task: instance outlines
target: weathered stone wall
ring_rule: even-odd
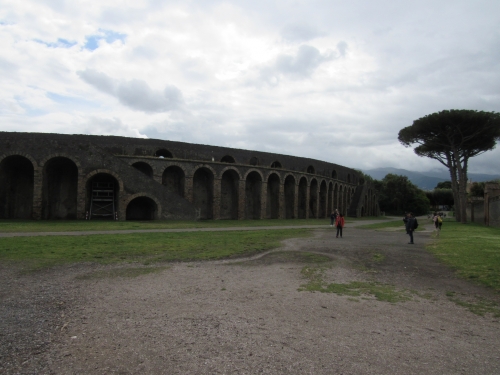
[[[31,218],[39,219],[76,218],[83,219],[90,208],[93,183],[113,183],[115,187],[115,210],[119,219],[196,219],[325,218],[335,207],[352,216],[378,215],[375,193],[371,187],[359,184],[360,178],[358,171],[338,165],[316,160],[276,154],[167,141],[105,136],[17,133],[0,133],[0,175],[2,182],[0,189],[0,218]]]
[[[492,226],[496,227],[500,227],[500,196],[496,196],[496,197],[490,199],[489,202],[489,225]]]

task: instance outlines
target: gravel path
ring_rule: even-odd
[[[125,277],[127,269],[138,265],[103,266],[88,264],[78,264],[27,274],[9,265],[0,265],[0,373],[13,374],[312,374],[500,374],[500,325],[498,317],[476,315],[451,301],[448,295],[452,292],[464,300],[482,298],[499,302],[498,295],[457,278],[424,250],[424,243],[430,240],[431,231],[416,233],[416,245],[407,245],[407,236],[400,232],[361,230],[348,225],[341,240],[329,228],[316,230],[313,238],[286,240],[282,248],[252,258],[226,261],[165,264],[158,272],[134,277]],[[400,290],[413,290],[411,301],[392,303],[379,301],[372,296],[352,297],[328,293],[297,291],[307,281],[301,272],[304,266],[322,268],[325,263],[311,263],[304,253],[324,254],[332,259],[324,271],[324,281],[339,283],[358,281],[390,283]]]

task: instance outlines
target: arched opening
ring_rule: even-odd
[[[131,165],[133,166],[133,167],[141,172],[147,176],[151,178],[153,178],[153,170],[151,166],[147,163],[143,162],[137,162]]]
[[[350,183],[351,183],[351,176],[349,173],[347,176],[347,182]]]
[[[166,186],[167,190],[184,198],[184,192],[185,176],[184,172],[181,167],[175,166],[170,166],[164,170],[162,177],[162,184]]]
[[[282,168],[282,166],[280,162],[279,161],[275,161],[271,164],[271,168],[278,169]]]
[[[0,218],[5,219],[28,219],[32,218],[33,206],[34,170],[32,162],[28,159],[19,155],[5,157],[0,164]]]
[[[317,218],[318,210],[317,212],[318,204],[318,184],[316,180],[317,179],[312,179],[310,185],[309,209],[309,218]]]
[[[138,197],[129,202],[126,209],[126,220],[155,220],[157,213],[157,206],[156,202],[152,199],[148,197]]]
[[[257,157],[252,157],[249,162],[249,164],[253,166],[257,166],[259,165],[259,161]]]
[[[319,203],[319,207],[318,211],[319,215],[318,217],[321,218],[325,218],[326,216],[327,193],[327,189],[326,182],[324,181],[323,180],[320,186]]]
[[[307,173],[312,174],[316,173],[315,172],[315,168],[311,165],[307,167]]]
[[[235,220],[238,219],[238,194],[239,176],[237,172],[233,170],[228,170],[222,175],[221,182],[221,190],[220,213],[220,219],[231,219]]]
[[[300,219],[304,219],[306,218],[307,208],[307,180],[304,176],[300,180],[299,184],[298,205],[298,218]]]
[[[254,171],[249,173],[246,179],[245,186],[245,215],[246,219],[260,219],[261,215],[261,201],[262,183],[262,179],[259,173]]]
[[[341,185],[339,188],[339,195],[338,208],[340,213],[345,214],[344,210],[343,199],[343,188]]]
[[[363,185],[365,184],[365,180],[362,176],[361,178],[359,178],[358,183],[359,185]]]
[[[285,219],[294,219],[295,217],[295,178],[289,174],[285,180],[284,188],[285,200]]]
[[[155,152],[155,156],[159,158],[173,158],[173,156],[171,152],[165,149],[160,149]]]
[[[334,205],[333,209],[339,209],[338,194],[339,196],[339,186],[336,184],[335,183],[334,190],[333,205]]]
[[[334,170],[332,172],[332,177],[333,179],[337,179],[337,172],[338,171]]]
[[[70,159],[63,157],[56,157],[48,161],[43,168],[42,219],[76,219],[77,215],[77,197],[78,175],[78,169],[75,163]]]
[[[343,200],[344,204],[344,215],[347,215],[348,213],[349,206],[348,205],[348,189],[346,188],[344,188],[344,196]]]
[[[361,217],[364,217],[365,215],[365,209],[363,205],[361,208]]]
[[[277,174],[274,173],[269,176],[267,186],[267,210],[266,214],[267,218],[274,219],[279,219],[279,208],[280,210],[279,202],[279,198],[280,180]]]
[[[119,194],[119,183],[112,175],[105,173],[98,173],[89,179],[86,184],[86,210],[89,214],[89,219],[106,219],[113,220],[117,214],[118,210]]]
[[[193,179],[193,203],[197,210],[199,210],[199,219],[213,219],[213,179],[214,181],[213,173],[209,169],[205,168],[199,168],[195,173]]]
[[[235,163],[235,159],[231,156],[229,155],[225,155],[227,156],[222,157],[221,162],[226,163]]]
[[[333,184],[334,183],[330,182],[328,187],[327,200],[327,215],[333,211]]]

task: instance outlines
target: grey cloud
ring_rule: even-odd
[[[281,35],[282,34],[283,39],[292,42],[303,42],[319,37],[326,35],[326,33],[320,31],[315,28],[311,27],[307,25],[288,25],[283,28]]]
[[[347,48],[347,43],[341,41],[337,46],[337,52],[330,50],[322,54],[317,48],[309,45],[301,45],[297,50],[296,54],[292,55],[288,54],[280,54],[272,64],[261,69],[260,75],[263,80],[272,85],[278,84],[280,79],[284,76],[296,79],[301,79],[310,77],[319,66],[324,63],[335,59],[345,55]]]
[[[128,81],[114,79],[101,72],[90,69],[86,70],[77,72],[81,79],[99,90],[115,97],[124,105],[132,109],[150,113],[165,112],[177,109],[183,102],[182,92],[176,87],[172,85],[167,85],[163,91],[153,90],[149,86],[145,81],[136,79]]]

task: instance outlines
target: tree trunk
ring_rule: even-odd
[[[462,165],[460,159],[460,155],[457,149],[453,149],[453,155],[455,162],[458,178],[458,194],[460,199],[460,203],[459,207],[460,211],[460,222],[465,224],[467,221],[466,210],[467,194],[466,190],[467,182],[467,160],[465,156],[463,161],[464,165]]]
[[[456,166],[452,159],[451,154],[447,154],[447,166],[449,170],[450,174],[452,190],[454,201],[454,208],[456,221],[460,221],[461,217],[460,202],[459,188],[458,186]]]

